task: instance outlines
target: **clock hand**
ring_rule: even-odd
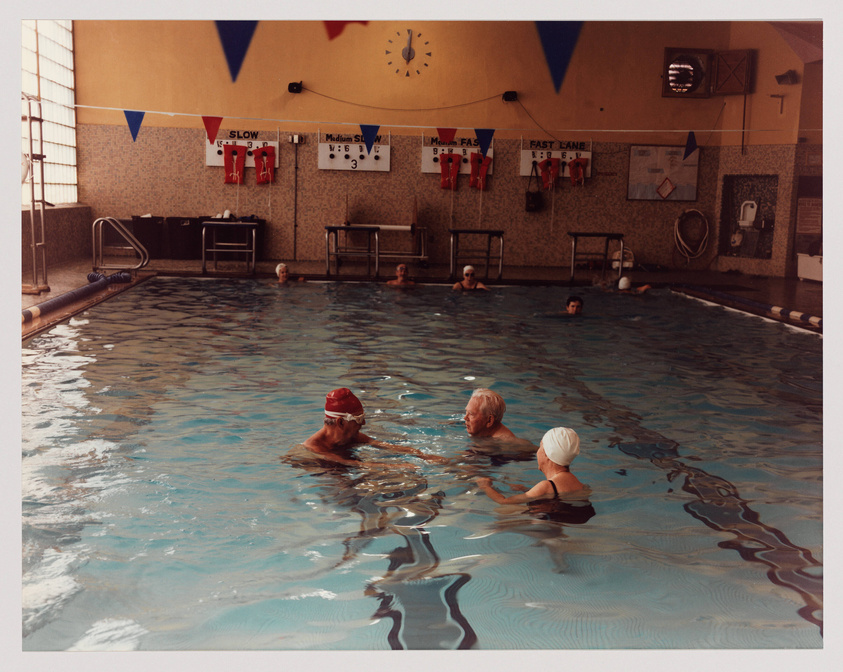
[[[414,50],[412,47],[412,29],[407,29],[408,35],[407,45],[402,51],[402,56],[408,64],[414,58],[415,54]]]

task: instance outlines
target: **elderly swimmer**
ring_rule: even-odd
[[[488,437],[502,439],[517,439],[516,435],[504,425],[502,421],[507,406],[501,395],[489,389],[483,388],[477,388],[473,392],[465,408],[464,421],[467,433],[473,437]]]
[[[289,269],[285,263],[279,263],[275,269],[279,284],[286,284],[289,280]],[[303,276],[300,276],[297,280],[300,282],[304,282],[305,280]]]
[[[469,265],[466,265],[463,270],[463,279],[453,285],[452,290],[458,290],[467,291],[484,290],[488,291],[488,288],[482,283],[476,280],[476,272],[473,266]]]
[[[409,278],[407,264],[401,263],[396,266],[396,278],[391,280],[387,281],[387,285],[394,286],[414,286],[415,282]]]
[[[447,459],[436,455],[428,454],[409,446],[402,446],[375,440],[359,431],[365,424],[365,414],[361,401],[347,388],[339,388],[329,392],[326,396],[324,425],[316,433],[302,443],[305,447],[319,458],[348,466],[386,467],[407,466],[406,464],[371,462],[363,462],[349,451],[357,445],[367,444],[379,448],[411,455],[433,462],[448,463]]]
[[[518,504],[543,499],[553,499],[565,494],[581,491],[585,487],[570,470],[570,464],[579,453],[579,437],[572,428],[558,427],[548,431],[541,440],[536,456],[538,467],[547,478],[521,494],[506,496],[494,488],[490,478],[482,477],[476,479],[476,483],[491,499],[500,504]]]

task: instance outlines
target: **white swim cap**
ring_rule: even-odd
[[[471,265],[466,265],[463,269],[463,273],[464,275],[469,271],[475,271],[475,268]]]
[[[281,269],[286,268],[286,264],[284,263],[280,263],[276,266],[275,271],[276,275],[280,274]]]
[[[631,288],[631,283],[628,277],[625,276],[620,278],[618,282],[618,290],[627,290]]]
[[[568,466],[579,453],[579,438],[575,431],[569,428],[562,427],[558,427],[550,430],[543,436],[541,444],[547,457],[553,462],[561,466]]]

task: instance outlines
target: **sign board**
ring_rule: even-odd
[[[245,167],[255,168],[253,151],[264,146],[271,146],[275,148],[275,167],[278,169],[280,154],[278,141],[267,141],[257,140],[257,132],[242,131],[232,132],[244,137],[236,138],[217,139],[213,144],[206,139],[205,142],[205,166],[224,166],[224,154],[223,145],[227,144],[232,145],[238,145],[247,147],[247,153]]]
[[[520,159],[519,174],[522,176],[528,176],[531,174],[534,162],[538,163],[548,158],[556,158],[560,160],[560,166],[559,177],[570,177],[570,171],[568,162],[578,158],[587,158],[588,162],[584,172],[584,177],[591,178],[592,162],[592,151],[564,149],[566,150],[552,149],[522,149],[520,153]]]
[[[460,174],[471,174],[471,161],[470,157],[472,153],[481,153],[479,142],[476,138],[461,138],[448,143],[441,143],[435,138],[426,138],[422,147],[421,166],[422,173],[433,173],[437,174],[441,173],[439,158],[442,154],[457,154],[460,158]],[[493,174],[494,164],[493,160],[494,152],[493,146],[490,146],[485,155],[493,161],[488,167],[487,175]]]

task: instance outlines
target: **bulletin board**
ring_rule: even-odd
[[[687,159],[683,158],[685,151],[685,146],[664,146],[632,145],[630,149],[628,191],[627,200],[688,201],[697,201],[698,161],[701,149],[694,151]]]

